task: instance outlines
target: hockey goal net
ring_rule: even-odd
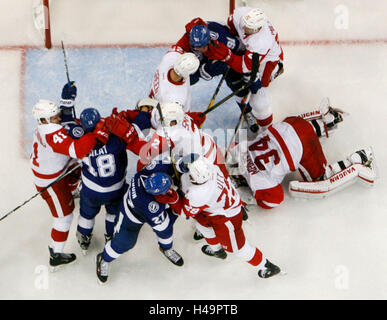
[[[33,10],[33,18],[34,24],[36,28],[39,32],[41,36],[44,43],[45,48],[50,49],[52,46],[52,33],[50,20],[52,16],[50,10],[51,0],[32,0]],[[228,4],[228,13],[232,13],[236,6],[243,6],[248,4],[248,0],[228,0],[221,3],[223,4],[225,8]],[[183,1],[189,1],[185,0]]]

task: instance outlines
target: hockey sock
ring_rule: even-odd
[[[265,259],[263,253],[259,250],[251,245],[246,238],[244,246],[235,254],[253,266],[259,266]]]
[[[114,229],[115,223],[114,225],[116,215],[112,214],[110,214],[106,213],[105,224],[106,234],[111,235],[113,235],[114,231]]]
[[[51,242],[50,246],[56,254],[57,253],[62,253],[66,242],[68,237],[68,235],[73,217],[73,216],[72,212],[71,214],[64,217],[58,218],[54,218],[52,231],[51,232]]]
[[[83,235],[89,235],[92,233],[95,222],[95,220],[94,218],[90,219],[87,219],[83,217],[80,215],[78,219],[78,223],[77,230]]]

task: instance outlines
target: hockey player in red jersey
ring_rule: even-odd
[[[245,117],[250,129],[255,133],[258,129],[257,123],[262,128],[269,126],[272,122],[273,117],[272,112],[267,95],[267,89],[269,85],[277,76],[283,72],[283,51],[280,44],[277,32],[264,13],[259,9],[254,9],[247,7],[238,7],[229,17],[227,23],[231,33],[238,37],[244,45],[246,50],[243,55],[234,54],[227,46],[218,41],[215,45],[210,45],[204,55],[212,60],[219,60],[225,62],[231,69],[226,79],[227,85],[234,91],[240,88],[250,79],[250,75],[252,68],[252,59],[253,53],[259,53],[259,66],[257,78],[250,88],[243,90],[237,94],[236,99],[240,107],[242,99],[250,89],[251,93],[250,100],[245,111]]]
[[[320,137],[328,137],[330,131],[336,129],[338,123],[343,120],[342,112],[330,106],[329,99],[324,99],[319,110],[296,117],[288,117],[282,121],[271,126],[267,130],[260,132],[254,140],[241,142],[232,149],[233,161],[238,167],[238,171],[246,180],[259,206],[266,209],[276,208],[284,199],[284,191],[281,184],[285,176],[298,170],[305,181],[291,181],[289,187],[290,194],[295,197],[308,198],[325,197],[343,188],[356,181],[360,181],[368,185],[372,186],[376,177],[374,155],[371,147],[354,152],[344,160],[328,165],[319,140]]]
[[[93,132],[85,134],[81,138],[77,139],[72,138],[61,124],[61,119],[60,110],[54,102],[46,100],[40,100],[33,108],[32,112],[34,117],[38,122],[38,126],[34,134],[30,164],[33,174],[35,184],[38,191],[40,191],[47,186],[56,180],[70,168],[76,158],[82,158],[87,155],[97,142],[97,139],[103,142],[106,141],[108,135],[102,123],[99,124]],[[50,266],[54,269],[59,266],[73,262],[76,258],[75,254],[64,254],[63,250],[66,242],[73,217],[74,203],[71,185],[73,182],[70,176],[67,176],[60,180],[41,194],[42,198],[47,202],[53,217],[53,225],[51,235],[51,242],[49,246],[50,258]]]
[[[265,258],[262,252],[257,248],[251,245],[246,238],[242,226],[243,216],[241,199],[237,191],[228,177],[225,177],[219,167],[210,162],[204,157],[197,154],[190,154],[176,161],[177,166],[182,174],[181,179],[181,189],[184,194],[184,198],[180,197],[174,189],[170,189],[166,195],[156,197],[157,201],[167,203],[170,205],[173,211],[181,215],[194,218],[196,227],[204,237],[208,244],[202,247],[202,252],[207,255],[222,259],[227,257],[227,252],[233,253],[256,268],[259,277],[264,278],[268,278],[277,274],[280,272],[280,268],[275,265]]]

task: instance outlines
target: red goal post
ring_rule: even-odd
[[[45,47],[49,50],[52,46],[51,38],[50,15],[50,11],[49,7],[50,3],[50,0],[33,0],[33,18],[35,26],[40,33],[44,41]]]

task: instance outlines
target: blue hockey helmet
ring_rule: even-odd
[[[156,172],[154,173],[153,173],[148,177],[144,180],[144,187],[146,192],[153,195],[158,195],[166,193],[170,188],[172,184],[172,180],[170,176],[168,174],[161,172]]]
[[[190,45],[193,47],[202,47],[208,45],[208,44],[210,40],[210,32],[208,28],[204,25],[195,25],[191,30],[189,36]]]
[[[97,109],[93,108],[85,108],[80,115],[80,121],[82,126],[86,133],[94,130],[95,127],[100,120],[100,115]]]

